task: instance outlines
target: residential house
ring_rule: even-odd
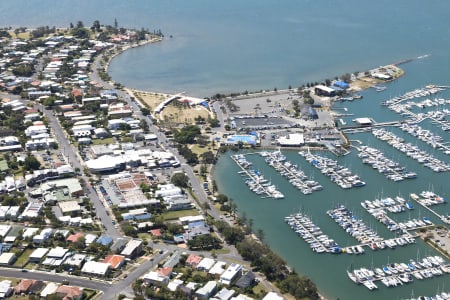
[[[83,299],[84,295],[83,289],[79,287],[64,285],[62,285],[57,288],[56,293],[58,296],[65,300],[79,300]]]
[[[40,296],[44,298],[45,298],[50,295],[55,294],[57,289],[58,289],[59,285],[59,284],[52,282],[51,282],[47,284],[45,288],[41,291]]]
[[[44,228],[39,234],[34,236],[33,239],[33,243],[37,244],[41,244],[48,240],[53,234],[53,229],[51,228]]]
[[[47,248],[37,248],[30,254],[29,258],[29,262],[34,263],[40,263],[46,254],[48,253],[49,249]]]
[[[77,253],[65,259],[64,264],[65,265],[70,267],[68,268],[74,267],[80,269],[86,259],[86,255],[84,254],[79,254]]]
[[[99,262],[93,261],[87,261],[83,266],[81,270],[81,273],[86,275],[89,276],[102,277],[106,277],[110,269],[111,265],[108,263]]]
[[[16,257],[15,253],[9,252],[5,252],[0,255],[0,265],[5,266],[6,266],[10,265],[14,263],[17,257]]]
[[[233,297],[233,296],[235,293],[235,291],[230,289],[230,290],[226,288],[222,288],[215,296],[214,294],[214,299],[221,300],[228,300]]]
[[[19,295],[22,294],[28,294],[30,290],[31,287],[35,281],[36,280],[28,279],[22,279],[16,286],[14,289],[14,293]]]
[[[199,298],[197,299],[208,299],[216,292],[218,285],[216,281],[208,281],[206,284],[195,292],[195,296]]]
[[[203,258],[199,264],[197,265],[197,269],[203,271],[209,271],[215,264],[215,260],[211,258]]]
[[[13,290],[12,285],[11,287],[12,283],[10,280],[2,280],[0,283],[0,299],[4,299],[8,297],[12,294]]]
[[[203,257],[197,255],[193,253],[189,255],[186,260],[186,265],[188,265],[192,268],[197,268],[198,264],[202,261]]]
[[[122,251],[121,254],[128,258],[132,258],[131,259],[135,258],[141,254],[142,250],[142,244],[143,244],[141,240],[137,240],[133,239],[127,243],[125,247]]]
[[[220,277],[220,282],[223,284],[229,285],[239,277],[241,276],[242,272],[242,267],[241,265],[236,263],[232,263],[227,269]]]
[[[103,261],[103,263],[108,263],[111,265],[111,269],[115,269],[114,270],[118,269],[124,265],[125,261],[125,256],[121,255],[108,255]]]
[[[249,270],[239,278],[237,282],[234,284],[238,287],[244,290],[249,287],[255,284],[255,280],[256,278],[255,274],[251,271]]]
[[[281,296],[274,292],[269,292],[268,295],[267,293],[263,299],[264,300],[284,300],[285,298]]]

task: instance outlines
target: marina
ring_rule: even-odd
[[[389,94],[399,93],[402,89],[390,84],[385,92],[379,93],[371,89],[363,92],[365,100],[334,103],[336,111],[341,110],[346,114],[336,116],[335,122],[338,126],[352,121],[353,115],[376,120],[373,126],[348,128],[341,126],[343,134],[351,133],[354,137],[346,137],[351,146],[347,155],[335,156],[328,152],[309,149],[298,152],[287,149],[280,149],[284,160],[277,169],[266,161],[268,154],[246,157],[258,168],[286,195],[283,205],[270,205],[270,201],[264,201],[263,208],[258,202],[258,212],[247,200],[238,203],[248,213],[254,211],[255,221],[261,208],[268,212],[255,223],[266,231],[275,250],[290,258],[296,270],[307,270],[319,284],[323,281],[339,293],[326,298],[344,297],[348,299],[407,299],[414,292],[421,295],[433,294],[438,286],[442,286],[444,281],[448,281],[448,276],[436,275],[422,280],[416,278],[425,274],[416,273],[391,275],[382,282],[382,278],[360,282],[361,289],[346,278],[342,279],[332,274],[325,274],[317,269],[317,264],[327,264],[337,266],[345,272],[349,265],[370,266],[386,266],[386,261],[405,261],[419,251],[433,256],[448,250],[449,240],[436,233],[434,228],[441,228],[448,235],[445,225],[450,221],[445,199],[449,192],[445,172],[450,170],[446,153],[436,142],[447,147],[448,131],[441,130],[448,118],[446,108],[449,89],[431,90],[428,96],[418,93],[413,98],[397,103],[399,113],[386,106],[369,107],[369,103],[378,103]],[[301,192],[287,180],[288,176],[269,175],[272,170],[279,174],[285,170],[280,166],[286,164],[296,166],[308,177],[317,180],[323,187],[322,192],[308,194],[308,201],[298,202]],[[332,240],[338,248],[328,249],[311,238],[312,234],[300,223],[309,221],[320,238]],[[349,184],[343,185],[344,180],[354,175],[366,184],[364,188],[358,189]],[[332,208],[339,208],[340,204],[347,210],[340,216],[331,217],[327,212]],[[285,220],[286,216],[292,217],[292,211],[301,211],[307,219]],[[274,215],[279,210],[278,219],[265,226],[267,217]],[[421,138],[401,129],[409,125]],[[290,228],[289,233],[281,231],[287,229],[286,222]],[[374,272],[378,268],[367,267]],[[286,243],[293,247],[285,248]],[[437,137],[436,128],[441,138]],[[413,196],[418,196],[419,202]]]
[[[361,147],[356,147],[359,152],[358,157],[361,158],[362,162],[369,165],[374,169],[385,176],[389,179],[393,181],[401,181],[405,179],[412,179],[417,177],[417,173],[407,171],[406,168],[395,162],[390,159],[386,158],[383,153],[379,150],[371,147],[365,146],[359,146]]]
[[[297,165],[285,160],[287,158],[279,151],[267,152],[260,152],[260,155],[264,157],[267,164],[269,165],[279,172],[279,174],[286,178],[290,183],[305,195],[313,193],[313,192],[322,190],[323,188],[318,182],[313,180],[307,176],[305,174],[302,170],[299,170]]]
[[[384,240],[377,233],[368,226],[343,205],[340,205],[335,208],[327,211],[327,214],[343,229],[360,243],[369,245],[375,243],[381,242]]]
[[[450,154],[450,147],[447,146],[448,142],[444,142],[442,137],[438,135],[434,134],[429,130],[425,130],[416,124],[411,124],[403,123],[400,127],[403,131],[415,137],[429,145],[433,148],[441,151],[446,154]]]
[[[343,166],[339,165],[337,161],[320,155],[315,155],[308,151],[301,151],[297,153],[305,158],[310,164],[321,171],[321,173],[325,175],[330,178],[332,182],[333,182],[343,189],[350,189],[354,187],[361,187],[366,185],[366,183],[360,179],[358,175],[353,174],[349,169]]]
[[[323,234],[322,230],[312,222],[310,218],[304,214],[300,213],[296,213],[289,216],[285,217],[285,220],[290,227],[309,244],[311,250],[317,253],[341,253],[342,250],[334,240],[328,237],[328,235]]]
[[[372,130],[372,134],[379,139],[388,143],[389,145],[405,154],[409,157],[415,160],[420,163],[424,166],[431,169],[435,172],[445,172],[450,171],[450,165],[436,158],[429,153],[421,149],[417,146],[410,143],[405,143],[403,138],[398,137],[393,133],[382,128]]]
[[[246,160],[244,155],[238,154],[231,157],[241,169],[240,174],[246,176],[245,183],[250,189],[250,190],[259,195],[266,195],[264,196],[276,199],[281,199],[285,196],[268,180],[263,176],[260,172],[250,168],[252,164]]]
[[[363,267],[352,270],[347,270],[347,275],[354,283],[363,285],[370,290],[378,289],[378,287],[375,283],[379,281],[387,287],[392,287],[403,286],[401,285],[412,283],[414,279],[423,280],[446,275],[450,273],[450,264],[445,261],[443,257],[437,255],[435,256],[429,256],[425,257],[420,260],[415,260],[411,259],[404,263],[388,263],[382,267],[372,268]]]

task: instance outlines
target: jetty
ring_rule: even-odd
[[[323,156],[313,154],[308,151],[301,151],[297,153],[305,158],[309,163],[321,171],[321,173],[327,176],[335,183],[339,186],[344,189],[349,189],[355,187],[360,187],[365,186],[366,183],[359,178],[359,176],[354,174],[347,168],[338,164],[337,161]]]
[[[436,158],[426,151],[422,150],[417,146],[410,143],[405,143],[403,139],[397,136],[391,132],[383,128],[372,130],[372,134],[377,138],[388,143],[389,145],[398,150],[422,164],[426,167],[429,168],[435,172],[443,172],[450,171],[450,165]]]
[[[280,199],[284,198],[284,195],[276,189],[276,187],[269,182],[264,176],[257,171],[249,168],[252,164],[248,162],[243,154],[239,154],[233,155],[231,157],[241,169],[238,173],[247,177],[245,182],[249,187],[252,191],[259,195],[264,195],[269,198]]]
[[[273,168],[279,172],[279,174],[286,178],[290,183],[304,194],[307,195],[312,193],[323,189],[322,185],[305,175],[303,171],[299,170],[297,165],[285,160],[287,158],[282,154],[280,150],[276,150],[278,151],[268,152],[265,151],[258,153],[265,158],[266,163]]]
[[[368,164],[374,169],[385,176],[389,179],[393,181],[401,181],[407,179],[412,179],[417,177],[417,174],[413,172],[407,171],[405,167],[384,156],[384,155],[380,150],[367,146],[354,146],[359,152],[358,156],[364,164]]]
[[[325,235],[319,227],[312,222],[310,218],[306,215],[302,213],[297,213],[286,217],[285,216],[285,220],[292,229],[308,243],[312,251],[319,253],[341,253],[342,251],[340,246],[332,239]]]
[[[444,260],[441,256],[428,256],[418,260],[409,259],[409,261],[401,263],[388,263],[383,266],[372,268],[363,267],[356,269],[347,270],[347,275],[354,283],[363,285],[370,290],[374,290],[379,287],[375,283],[380,282],[387,287],[396,287],[411,283],[416,279],[419,280],[423,280],[431,278],[450,274],[450,264]]]
[[[446,199],[438,195],[431,191],[422,191],[419,196],[415,194],[414,193],[410,194],[411,199],[415,201],[424,208],[437,217],[443,222],[447,224],[450,224],[450,218],[447,216],[442,215],[436,212],[435,210],[431,209],[431,206],[440,205],[440,204],[444,204],[447,202]]]

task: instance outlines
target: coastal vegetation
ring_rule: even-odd
[[[249,261],[254,271],[263,273],[269,281],[274,282],[280,289],[284,293],[289,293],[297,299],[319,299],[318,291],[316,286],[309,278],[299,275],[294,271],[288,269],[285,261],[271,250],[268,245],[254,238],[250,235],[246,234],[242,227],[232,227],[225,221],[220,220],[215,222],[216,227],[223,236],[228,244],[235,246],[239,253],[245,260]],[[258,235],[263,236],[263,231]]]

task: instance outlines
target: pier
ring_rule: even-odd
[[[358,157],[362,160],[363,163],[369,165],[380,173],[384,175],[389,179],[393,181],[401,181],[405,179],[412,179],[417,177],[417,174],[413,172],[408,172],[405,167],[401,166],[397,163],[385,157],[383,153],[377,149],[366,146],[362,146],[358,147],[356,146],[352,146],[359,151]]]
[[[272,167],[279,172],[279,174],[286,178],[292,185],[301,191],[304,195],[310,194],[315,191],[323,190],[323,187],[319,183],[313,180],[308,178],[303,171],[299,170],[297,166],[286,160],[285,156],[279,151],[267,152],[260,152],[259,154],[265,158],[266,163]]]
[[[240,154],[236,155],[232,155],[231,157],[241,169],[240,174],[244,174],[248,177],[248,181],[246,183],[250,188],[254,192],[258,194],[264,194],[268,197],[278,199],[284,198],[284,195],[276,189],[274,185],[269,182],[261,175],[252,170],[247,169],[251,164],[245,158],[244,154]]]
[[[448,217],[441,215],[429,207],[432,205],[435,205],[442,204],[446,203],[446,200],[439,196],[431,192],[430,196],[434,197],[438,197],[442,199],[444,199],[438,203],[433,204],[429,205],[425,205],[424,202],[425,201],[420,201],[421,199],[418,195],[414,194],[411,194],[410,197],[420,205],[427,210],[437,217],[443,222],[447,224],[450,224],[450,220]],[[423,191],[422,195],[424,193]]]
[[[411,259],[404,263],[388,263],[382,267],[370,268],[364,267],[347,271],[348,276],[354,283],[363,285],[371,290],[378,289],[376,282],[382,282],[387,287],[394,287],[401,286],[405,284],[412,283],[414,279],[421,280],[432,278],[436,276],[440,276],[450,273],[450,264],[446,263],[442,257],[438,256],[429,256],[419,260],[420,259],[415,260]]]
[[[324,235],[320,228],[313,223],[308,216],[301,213],[297,213],[284,218],[285,220],[291,228],[309,244],[311,249],[312,250],[317,253],[341,253],[341,249],[335,241],[326,235]]]

